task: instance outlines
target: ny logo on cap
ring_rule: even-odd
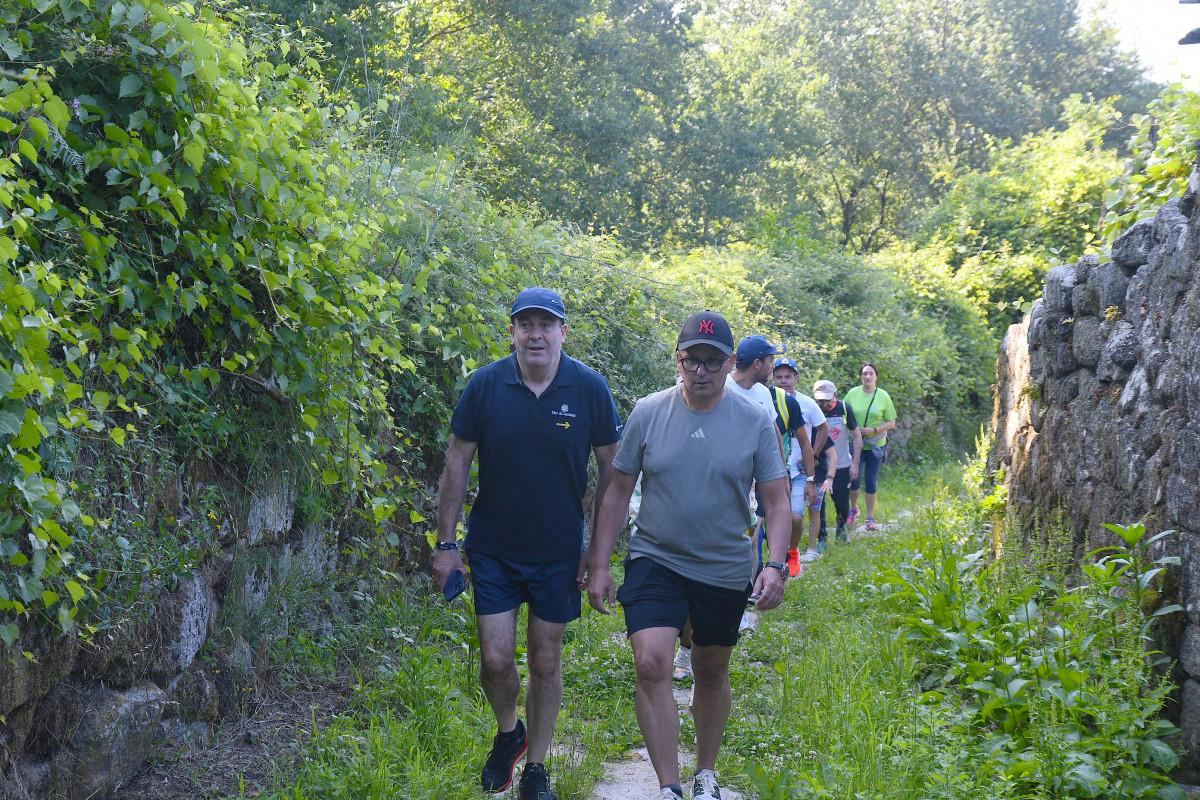
[[[701,320],[699,326],[699,332],[702,334],[715,335],[714,324],[713,320],[709,319],[710,320]]]

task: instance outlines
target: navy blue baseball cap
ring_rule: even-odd
[[[742,362],[749,362],[758,359],[764,359],[770,356],[780,355],[786,352],[786,345],[772,345],[763,335],[752,335],[742,339],[737,346],[737,361]]]
[[[550,289],[539,287],[534,287],[521,291],[515,299],[510,314],[510,319],[522,311],[533,308],[547,311],[565,321],[565,309],[563,301],[558,293]]]
[[[796,362],[789,357],[785,356],[776,360],[774,364],[774,369],[777,369],[781,367],[786,367],[791,368],[794,372],[798,373],[798,368]]]
[[[732,331],[727,321],[719,313],[707,310],[692,315],[685,322],[677,339],[677,350],[685,350],[693,346],[703,344],[710,345],[716,348],[727,356],[732,353],[734,342]]]

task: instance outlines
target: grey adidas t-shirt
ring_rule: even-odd
[[[680,387],[676,386],[644,397],[630,413],[613,466],[624,474],[642,474],[642,496],[636,531],[629,544],[630,557],[649,556],[680,575],[709,584],[741,591],[753,579],[757,561],[747,530],[754,520],[748,500],[750,485],[786,477],[786,470],[780,458],[773,418],[747,397],[729,391],[715,409],[705,412],[692,411],[682,400]]]

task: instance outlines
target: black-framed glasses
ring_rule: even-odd
[[[703,365],[708,373],[714,373],[721,369],[728,357],[715,357],[707,359],[699,359],[689,356],[684,356],[679,358],[682,368],[689,372],[697,372],[700,366]]]

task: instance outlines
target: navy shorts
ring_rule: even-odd
[[[475,614],[479,616],[506,613],[527,602],[532,613],[546,622],[567,623],[579,618],[581,611],[581,594],[576,580],[580,558],[546,562],[519,562],[470,551],[468,561],[474,592]]]
[[[617,599],[624,611],[627,633],[631,635],[640,630],[659,627],[672,627],[681,631],[690,617],[692,625],[693,644],[697,646],[734,646],[738,641],[740,621],[753,587],[748,582],[744,590],[734,590],[702,583],[685,577],[665,567],[651,557],[642,557],[625,561],[625,579],[617,594]]]

